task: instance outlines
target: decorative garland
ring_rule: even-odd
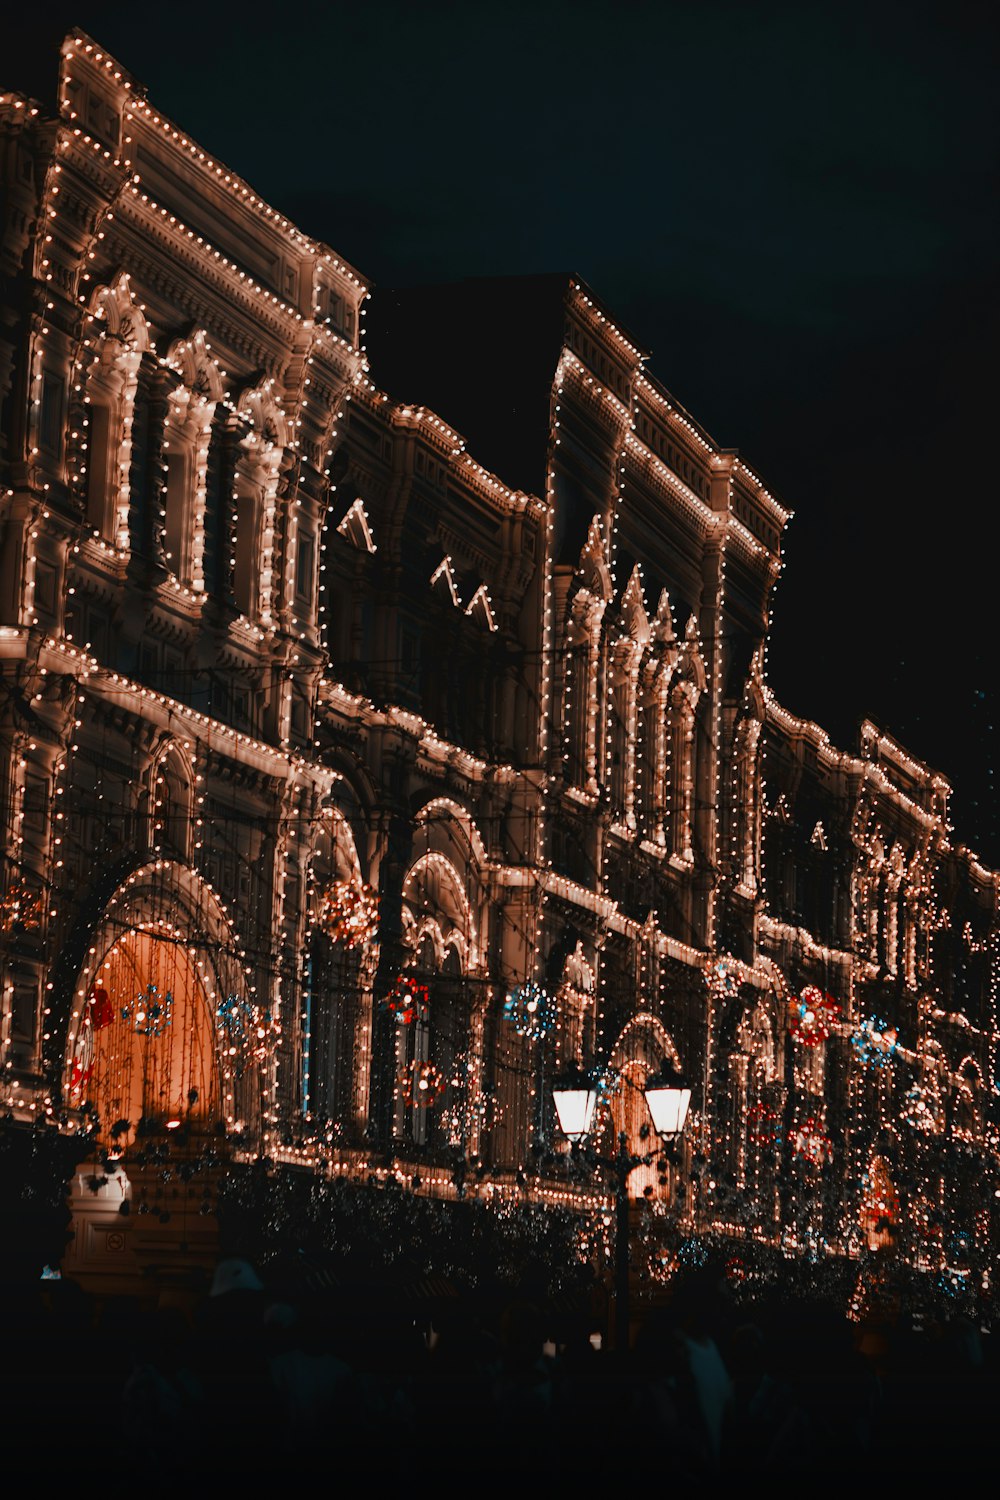
[[[908,1091],[901,1114],[902,1119],[914,1129],[928,1134],[935,1133],[939,1127],[936,1115],[927,1102],[924,1092],[920,1085],[915,1085]]]
[[[254,1005],[252,1009],[254,1014],[254,1018],[249,1037],[249,1051],[251,1058],[259,1063],[264,1062],[275,1052],[280,1041],[282,1029],[279,1021],[274,1017],[269,1009],[263,1009]]]
[[[504,1001],[503,1018],[512,1024],[516,1032],[533,1040],[541,1040],[551,1031],[557,1020],[557,1004],[555,998],[534,980],[528,980],[509,991]]]
[[[223,1042],[226,1053],[231,1057],[238,1057],[242,1052],[259,1063],[267,1059],[277,1047],[281,1034],[281,1027],[270,1011],[234,993],[230,993],[218,1003],[216,1013],[216,1030]],[[236,1076],[242,1076],[243,1064],[241,1058],[236,1065]]]
[[[39,929],[43,913],[43,900],[41,892],[31,890],[22,878],[16,878],[11,883],[6,893],[0,901],[0,931],[7,933],[15,931],[33,931]]]
[[[230,1056],[234,1056],[246,1044],[253,1018],[253,1008],[248,1001],[233,992],[218,1001],[216,1016],[216,1030],[226,1046],[226,1050]]]

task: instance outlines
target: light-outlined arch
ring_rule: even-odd
[[[679,1070],[680,1059],[672,1038],[663,1023],[649,1012],[641,1012],[629,1020],[620,1033],[609,1054],[609,1064],[620,1077],[620,1086],[608,1102],[608,1126],[612,1137],[609,1147],[624,1133],[627,1150],[637,1155],[644,1155],[655,1149],[657,1140],[644,1094],[645,1083],[667,1061]],[[669,1198],[672,1191],[670,1167],[654,1160],[633,1169],[629,1176],[628,1191],[633,1198]]]
[[[249,1015],[261,1013],[226,907],[202,875],[178,861],[158,858],[139,867],[116,888],[89,935],[88,951],[77,973],[66,1031],[63,1067],[63,1099],[72,1107],[81,1107],[103,1068],[105,1085],[112,1086],[116,1069],[120,1088],[104,1102],[111,1109],[114,1097],[153,1104],[157,1114],[167,1109],[207,1128],[219,1122],[243,1138],[259,1139],[268,1080],[266,1062],[255,1058]],[[153,1098],[145,1084],[164,1080],[163,1098]],[[137,1066],[143,1071],[143,1085],[137,1094],[133,1073]],[[183,985],[183,994],[167,990],[171,981]],[[99,1131],[114,1123],[101,1117]]]
[[[146,789],[148,816],[148,840],[150,851],[159,858],[175,859],[186,865],[192,853],[195,798],[195,771],[187,745],[173,735],[165,738],[158,747],[150,764]]]
[[[404,906],[408,901],[415,923],[428,916],[436,918],[447,944],[457,932],[461,936],[460,950],[464,969],[478,973],[486,968],[487,914],[486,910],[488,855],[481,834],[469,811],[449,797],[432,796],[417,809],[414,816],[413,861],[403,884]]]
[[[418,940],[425,933],[430,935],[441,958],[448,946],[455,946],[462,961],[463,971],[479,965],[479,944],[476,917],[460,872],[446,856],[435,850],[419,856],[410,867],[403,883],[404,929],[412,939]]]

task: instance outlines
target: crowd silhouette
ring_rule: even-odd
[[[89,1475],[130,1475],[153,1495],[223,1478],[262,1482],[353,1475],[401,1482],[419,1493],[467,1484],[471,1472],[494,1480],[536,1478],[728,1480],[865,1481],[872,1475],[966,1477],[989,1474],[992,1462],[992,1412],[1000,1389],[993,1336],[965,1313],[918,1321],[897,1309],[892,1319],[851,1321],[831,1302],[781,1295],[780,1287],[737,1302],[711,1264],[677,1278],[664,1302],[637,1323],[628,1352],[602,1346],[590,1314],[522,1296],[490,1308],[453,1295],[424,1303],[372,1287],[316,1291],[274,1283],[241,1258],[220,1262],[206,1296],[166,1287],[154,1304],[88,1296],[71,1282],[51,1281],[20,1289],[8,1308],[7,1472],[79,1481]]]

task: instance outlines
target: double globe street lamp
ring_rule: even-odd
[[[663,1144],[655,1150],[638,1154],[629,1150],[626,1131],[619,1132],[617,1153],[609,1159],[588,1152],[589,1161],[613,1172],[616,1190],[615,1295],[615,1338],[618,1349],[627,1350],[629,1331],[629,1210],[628,1179],[634,1168],[647,1164],[673,1147],[683,1132],[691,1100],[691,1086],[669,1061],[664,1061],[659,1070],[647,1080],[642,1089],[655,1132]],[[601,1090],[599,1076],[578,1068],[552,1084],[552,1096],[559,1127],[575,1148],[583,1150],[592,1133]],[[624,1082],[636,1089],[626,1075],[622,1075]]]

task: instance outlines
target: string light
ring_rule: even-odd
[[[548,1166],[547,1082],[571,1058],[629,1081],[676,1057],[697,1083],[683,1163],[650,1181],[649,1273],[663,1280],[703,1256],[706,1235],[738,1240],[733,1283],[752,1275],[757,1251],[850,1258],[890,1240],[959,1296],[987,1263],[995,1227],[946,1182],[940,1152],[970,1151],[991,1183],[1000,1172],[989,1108],[996,1066],[997,877],[950,837],[948,784],[869,723],[854,755],[777,703],[767,683],[767,646],[788,512],[743,461],[719,446],[648,373],[644,355],[578,280],[568,284],[541,496],[512,488],[469,454],[465,438],[428,407],[394,402],[371,378],[363,332],[369,288],[347,263],[299,230],[156,111],[98,45],[74,33],[64,48],[59,120],[51,127],[22,96],[0,95],[4,116],[45,163],[31,271],[39,294],[24,348],[25,479],[0,496],[24,561],[0,647],[21,674],[30,714],[8,738],[7,858],[0,902],[5,1106],[18,1121],[62,1111],[62,1129],[84,1129],[91,1091],[105,1147],[128,1156],[141,1117],[181,1137],[219,1114],[229,1151],[450,1198],[468,1191],[504,1210],[528,1199],[581,1213],[583,1254],[608,1246],[609,1195]],[[405,629],[422,629],[437,596],[470,660],[506,658],[489,735],[467,733],[468,704],[436,714],[402,668]],[[92,882],[86,840],[101,816],[121,845]],[[826,907],[804,910],[791,870],[829,871]],[[601,1120],[638,1130],[625,1083],[603,1098]],[[136,1118],[112,1138],[109,1101],[116,1088]],[[439,1146],[462,1158],[464,1178],[430,1161]],[[585,521],[565,557],[575,485]],[[63,392],[55,449],[47,402]],[[74,222],[74,196],[87,193],[86,230]]]

